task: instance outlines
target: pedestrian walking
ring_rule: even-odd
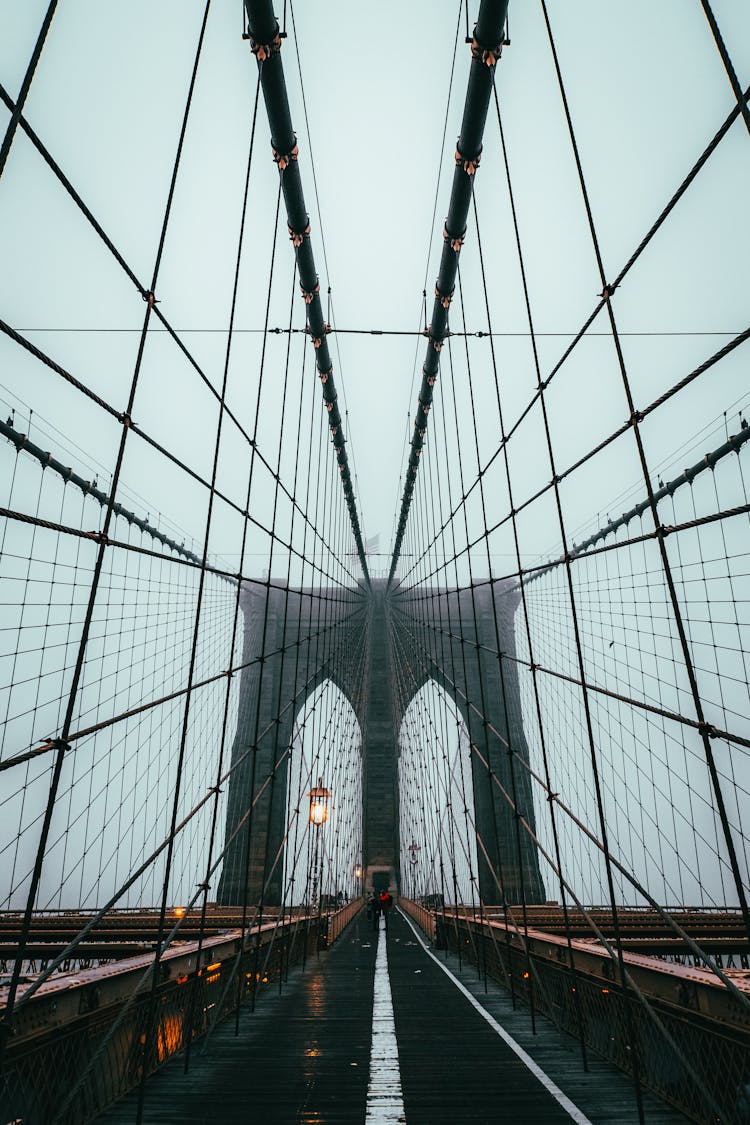
[[[384,916],[384,928],[388,930],[388,915],[393,903],[393,899],[391,895],[387,890],[382,890],[378,898],[379,911]]]

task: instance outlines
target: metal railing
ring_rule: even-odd
[[[334,911],[265,923],[260,934],[251,928],[243,942],[240,930],[206,941],[197,965],[194,941],[159,964],[163,977],[157,987],[152,1029],[144,1049],[144,1030],[149,1017],[149,986],[134,997],[127,989],[128,970],[141,981],[143,969],[111,964],[100,969],[101,979],[36,994],[26,1013],[31,1018],[16,1041],[7,1044],[4,1072],[0,1081],[0,1122],[21,1120],[27,1125],[84,1125],[134,1088],[142,1079],[194,1042],[205,1038],[217,1024],[241,1007],[257,1001],[268,986],[279,985],[290,969],[335,941],[363,905],[359,898]],[[66,1010],[65,1023],[56,1018],[61,1008]]]
[[[535,931],[524,948],[519,936],[509,934],[504,926],[452,912],[448,917],[403,898],[399,904],[439,948],[445,948],[481,966],[488,976],[509,989],[515,1002],[525,1003],[550,1019],[560,1031],[584,1040],[588,1049],[632,1075],[635,1055],[641,1083],[694,1121],[702,1123],[720,1121],[725,1125],[746,1125],[750,1120],[750,1022],[729,999],[711,1014],[698,1010],[701,999],[698,994],[707,974],[694,969],[686,971],[653,958],[653,971],[675,988],[673,999],[650,995],[646,1001],[622,989],[595,946],[574,941],[575,979],[562,941]],[[626,963],[636,973],[637,964],[652,959],[625,953]],[[715,981],[714,990],[723,991]]]

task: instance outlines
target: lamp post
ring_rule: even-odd
[[[321,826],[327,821],[331,794],[329,790],[323,786],[322,779],[319,777],[317,786],[312,788],[308,795],[310,801],[309,822],[314,828],[314,849],[313,876],[311,900],[311,913],[318,913],[319,905],[318,893],[319,887],[319,836]]]
[[[416,870],[419,859],[419,853],[421,849],[414,839],[408,847],[409,857],[409,862],[411,870],[411,892],[412,898],[416,899],[416,894],[417,890],[416,883]]]
[[[362,888],[363,868],[361,864],[356,863],[353,871],[356,882],[356,897],[362,897]]]

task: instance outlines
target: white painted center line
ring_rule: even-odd
[[[505,1030],[440,959],[434,955],[420,935],[411,920],[399,906],[399,912],[407,923],[425,952],[452,981],[457,988],[497,1034],[509,1047],[577,1125],[592,1125],[590,1119],[583,1113],[509,1033]]]
[[[383,1125],[406,1122],[404,1110],[388,968],[385,931],[381,928],[379,932],[375,967],[372,1032],[369,1081],[365,1121],[371,1125]]]

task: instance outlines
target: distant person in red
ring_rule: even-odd
[[[393,903],[393,899],[391,895],[387,890],[382,890],[378,898],[380,912],[384,919],[384,928],[388,930],[388,915]]]

